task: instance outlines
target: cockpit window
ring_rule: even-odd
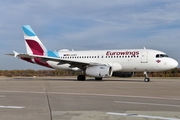
[[[168,55],[164,54],[157,54],[156,57],[157,58],[170,57]]]

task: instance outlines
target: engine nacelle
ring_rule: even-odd
[[[134,76],[134,72],[113,72],[112,76],[119,77],[130,77]]]
[[[107,77],[111,77],[112,75],[112,67],[108,66],[93,66],[86,68],[85,73],[86,75],[94,77],[101,77],[102,78]]]

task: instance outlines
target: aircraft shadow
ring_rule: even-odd
[[[30,79],[30,81],[34,80],[43,81],[70,81],[85,82],[109,82],[107,81],[111,82],[114,81],[115,82],[119,81],[120,82],[144,82],[144,80],[142,78],[138,79],[132,79],[134,78],[130,79],[124,79],[120,78],[122,79],[117,79],[117,78],[115,79],[111,78],[113,79],[108,79],[98,80],[93,79],[95,78],[90,79],[92,78],[88,78],[84,81],[79,81],[75,78],[55,78],[51,77],[53,78],[39,77],[34,77],[36,78],[32,77],[16,77],[18,78],[14,78],[12,79],[24,81],[29,81]]]

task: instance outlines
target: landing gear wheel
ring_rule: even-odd
[[[144,77],[144,82],[149,82],[150,80],[148,76],[148,74],[147,70],[144,71],[145,79]]]
[[[149,78],[145,78],[144,81],[145,82],[149,82],[151,80]]]
[[[103,78],[95,77],[95,80],[101,81],[102,79]]]
[[[84,75],[78,75],[77,78],[78,81],[85,81],[86,80],[86,76]]]

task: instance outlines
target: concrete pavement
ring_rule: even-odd
[[[90,78],[86,81],[76,81],[76,78],[70,77],[46,77],[36,78],[30,77],[26,78],[22,77],[18,77],[14,78],[0,78],[0,120],[58,120],[105,120],[134,120],[138,119],[147,120],[158,120],[156,119],[164,120],[169,119],[176,120],[180,120],[180,79],[176,78],[162,79],[164,78],[151,78],[151,82],[147,83],[143,82],[143,78],[109,78],[102,81],[96,81]]]

